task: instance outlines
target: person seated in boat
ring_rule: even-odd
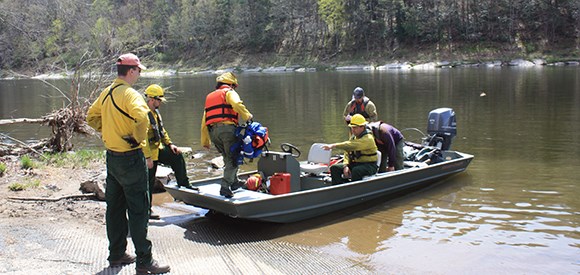
[[[326,150],[341,149],[345,151],[343,162],[332,165],[330,168],[332,184],[340,184],[346,182],[349,178],[353,181],[361,180],[365,176],[374,175],[377,171],[377,148],[372,132],[365,127],[368,123],[364,117],[360,114],[356,114],[352,116],[349,125],[352,135],[349,140],[343,142],[325,145],[321,147]]]
[[[351,100],[346,106],[343,113],[343,116],[347,124],[350,122],[352,116],[356,114],[361,114],[365,118],[367,122],[374,122],[378,120],[378,115],[374,104],[369,98],[365,96],[364,90],[360,87],[356,87],[353,91],[353,95]]]
[[[148,169],[149,176],[148,180],[149,184],[149,199],[151,207],[152,193],[154,188],[156,171],[159,163],[170,166],[174,172],[178,186],[193,189],[197,189],[197,187],[192,186],[189,182],[187,174],[185,161],[180,149],[173,144],[167,132],[163,126],[163,121],[159,109],[161,103],[166,102],[164,95],[164,89],[160,86],[156,84],[152,84],[147,87],[145,91],[145,96],[147,104],[150,110],[148,114],[150,124],[147,132],[148,136],[147,145],[143,149],[149,170]],[[150,210],[150,219],[160,219],[159,215]]]
[[[229,72],[219,75],[216,79],[217,84],[215,90],[206,96],[204,114],[202,117],[201,130],[201,142],[202,146],[209,150],[212,142],[220,154],[222,155],[225,166],[221,182],[220,195],[230,199],[234,196],[233,191],[243,186],[245,182],[241,180],[236,176],[239,168],[238,157],[239,151],[233,151],[229,149],[240,140],[236,134],[236,130],[238,123],[243,124],[250,124],[253,117],[244,104],[239,95],[235,90],[238,86],[238,81],[235,75]]]
[[[391,125],[388,124],[381,121],[369,123],[366,127],[372,131],[378,149],[381,153],[381,163],[379,167],[379,172],[383,172],[399,170],[403,169],[404,153],[403,155],[404,141],[404,137],[400,131]]]

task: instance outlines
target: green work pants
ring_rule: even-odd
[[[107,172],[105,198],[107,206],[106,213],[106,222],[107,234],[109,241],[109,260],[116,260],[123,256],[126,251],[128,233],[130,229],[131,238],[135,247],[137,258],[137,266],[144,266],[150,265],[152,261],[152,243],[147,237],[148,230],[149,208],[148,173],[145,158],[142,151],[139,149],[136,153],[126,156],[118,156],[107,152],[106,159]]]
[[[404,151],[403,149],[405,144],[404,143],[404,139],[401,139],[396,145],[396,156],[395,165],[394,163],[395,170],[400,170],[404,168]],[[388,159],[388,152],[384,151],[381,151],[381,163],[379,168],[379,172],[385,172],[387,171]]]
[[[157,167],[159,163],[170,166],[174,172],[178,186],[185,186],[189,185],[189,180],[187,176],[186,164],[184,158],[182,154],[174,154],[170,147],[164,145],[163,148],[159,150],[158,160],[154,162],[153,168],[149,169],[149,181],[150,201],[151,203],[151,195],[153,192],[155,182],[155,178]]]
[[[349,164],[351,172],[351,180],[354,181],[361,180],[365,176],[373,175],[376,174],[377,170],[376,162],[365,162],[361,163],[353,163]],[[333,184],[341,184],[349,180],[342,177],[345,164],[343,163],[339,163],[331,166],[330,171]]]
[[[237,174],[238,170],[237,157],[240,152],[231,152],[230,147],[239,141],[235,134],[236,126],[232,124],[218,124],[211,127],[209,131],[210,139],[217,149],[219,153],[223,156],[223,160],[225,165],[223,176],[221,183],[222,187],[229,187],[238,181]]]

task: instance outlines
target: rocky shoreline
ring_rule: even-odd
[[[481,62],[469,61],[437,61],[422,63],[415,63],[407,61],[388,63],[380,65],[376,64],[364,64],[341,66],[337,66],[311,67],[298,65],[262,67],[258,66],[254,67],[247,66],[235,67],[231,67],[220,69],[206,69],[202,70],[190,69],[153,69],[147,70],[142,73],[142,77],[167,77],[181,75],[211,75],[220,74],[225,72],[248,73],[302,73],[322,71],[379,71],[402,70],[430,70],[460,68],[475,68],[524,67],[522,68],[542,67],[580,66],[580,57],[553,62],[549,62],[542,58],[530,59],[513,59],[505,61],[499,60]],[[44,79],[64,79],[73,77],[74,71],[65,72],[42,74],[34,76],[31,78]],[[19,78],[18,76],[11,76],[0,79],[6,80]]]

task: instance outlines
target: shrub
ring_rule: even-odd
[[[21,168],[24,169],[32,169],[34,167],[34,163],[32,159],[27,155],[23,155],[20,160],[21,164]]]
[[[23,183],[21,182],[13,183],[8,186],[9,190],[14,191],[21,191],[25,190],[29,188],[36,188],[40,186],[40,180],[36,179],[28,179],[27,181]]]
[[[0,163],[0,176],[2,176],[5,172],[7,169],[7,165],[4,163]]]

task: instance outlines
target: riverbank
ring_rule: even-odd
[[[258,57],[246,58],[240,61],[232,62],[224,61],[218,65],[207,64],[203,65],[194,65],[195,61],[186,61],[173,64],[167,64],[148,60],[144,58],[143,62],[149,68],[141,73],[143,77],[163,77],[183,75],[200,75],[219,74],[225,72],[248,73],[302,73],[322,71],[385,71],[408,70],[428,70],[481,67],[486,68],[515,67],[545,67],[580,66],[580,55],[567,54],[562,56],[555,57],[551,56],[541,57],[512,58],[506,57],[498,58],[488,57],[481,59],[470,56],[462,58],[466,55],[453,55],[446,59],[439,59],[435,61],[422,61],[426,60],[433,60],[437,58],[427,59],[423,58],[414,60],[397,59],[387,61],[381,58],[375,60],[369,59],[362,61],[343,61],[337,60],[333,62],[324,61],[318,62],[306,60],[276,60],[273,56],[260,61]],[[42,73],[37,73],[26,70],[22,72],[0,71],[0,79],[16,79],[26,77],[41,79],[64,79],[74,77],[75,71],[65,71]],[[87,76],[92,75],[87,72]]]

